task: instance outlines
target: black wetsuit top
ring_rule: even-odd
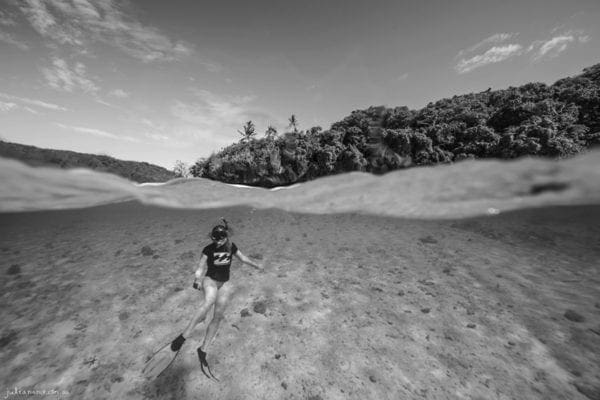
[[[207,263],[208,267],[206,275],[216,281],[225,282],[229,280],[232,257],[238,250],[237,246],[233,243],[231,243],[231,248],[229,252],[226,245],[224,245],[218,248],[214,242],[202,249],[202,253],[207,256]]]

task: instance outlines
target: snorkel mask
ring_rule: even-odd
[[[222,225],[218,225],[213,228],[211,234],[211,239],[214,241],[219,241],[223,239],[228,237],[228,225],[226,220],[222,218],[222,220],[224,224]]]
[[[219,241],[223,239],[228,237],[227,231],[225,227],[221,225],[214,227],[211,233],[211,239],[214,241]]]

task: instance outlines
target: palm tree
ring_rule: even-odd
[[[255,127],[252,121],[247,121],[245,125],[243,127],[243,131],[238,131],[238,133],[242,136],[241,141],[242,142],[247,142],[251,140],[256,134],[255,129]]]
[[[289,123],[288,128],[292,128],[294,133],[297,133],[299,124],[297,119],[295,115],[293,114],[292,114],[288,121],[289,121]]]
[[[277,135],[278,134],[277,129],[272,126],[270,124],[265,132],[265,137],[269,140],[270,140],[274,139]]]

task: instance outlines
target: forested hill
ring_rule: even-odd
[[[571,156],[600,143],[600,63],[584,70],[581,75],[562,79],[551,85],[532,83],[506,89],[466,94],[440,100],[418,110],[401,107],[389,108],[382,106],[355,111],[341,121],[333,123],[329,130],[323,131],[318,126],[304,131],[298,129],[298,121],[292,115],[288,132],[279,135],[272,127],[259,139],[251,120],[242,128],[240,141],[205,159],[200,160],[190,169],[193,175],[225,182],[264,186],[285,185],[347,171],[363,171],[377,173],[408,167],[453,162],[471,158],[496,158],[509,159],[527,155],[557,158]]]
[[[0,157],[16,159],[33,166],[54,166],[62,168],[87,168],[102,172],[106,172],[114,174],[136,182],[164,182],[176,177],[175,173],[161,167],[144,162],[125,161],[113,158],[108,156],[73,152],[60,150],[44,149],[32,146],[0,141]]]

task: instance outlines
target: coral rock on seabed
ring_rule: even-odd
[[[141,250],[141,254],[144,256],[150,256],[154,254],[154,250],[151,247],[147,246],[143,246]]]
[[[9,275],[13,275],[21,273],[21,269],[19,265],[18,264],[14,264],[9,267],[6,273]]]
[[[584,322],[585,320],[585,318],[583,316],[572,310],[567,310],[564,315],[565,318],[571,321],[576,322]]]
[[[253,307],[254,312],[265,315],[267,307],[265,302],[263,301],[259,301],[255,303]]]

